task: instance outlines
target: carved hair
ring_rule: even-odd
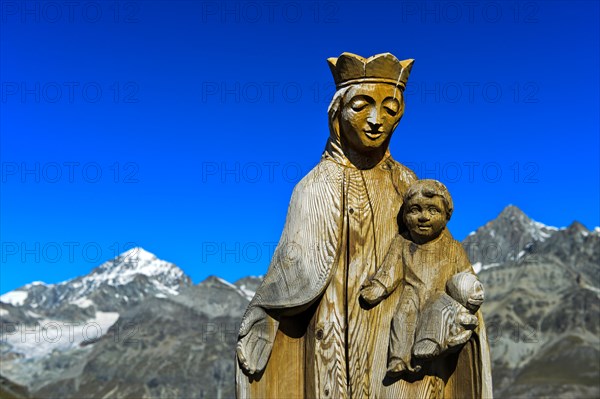
[[[453,202],[448,190],[444,184],[436,180],[430,179],[423,179],[415,182],[410,186],[404,196],[403,202],[406,203],[417,194],[421,194],[425,197],[430,198],[437,196],[441,197],[445,208],[447,221],[449,221],[453,212]]]

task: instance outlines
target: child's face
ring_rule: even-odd
[[[413,197],[405,204],[404,221],[410,233],[412,239],[418,242],[426,242],[438,237],[441,232],[447,223],[445,206],[441,197],[435,194],[432,198],[426,197],[419,193]]]

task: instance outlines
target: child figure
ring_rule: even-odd
[[[461,244],[452,238],[446,227],[453,210],[452,199],[446,187],[438,181],[426,179],[413,183],[406,192],[402,211],[402,217],[411,240],[398,235],[392,242],[386,257],[374,276],[364,286],[361,291],[361,296],[367,303],[375,305],[393,292],[402,283],[400,299],[392,321],[388,357],[388,373],[394,375],[420,372],[421,366],[412,364],[411,355],[418,327],[418,338],[415,357],[427,358],[434,357],[449,346],[458,345],[465,342],[470,338],[472,331],[466,331],[458,335],[455,327],[451,331],[431,332],[432,320],[437,319],[433,324],[448,323],[458,327],[454,321],[442,320],[440,316],[443,307],[451,303],[452,315],[457,316],[460,324],[474,328],[477,324],[477,318],[464,311],[458,312],[459,305],[454,303],[455,299],[443,295],[446,283],[455,274],[463,272],[473,274],[468,258]],[[449,303],[435,302],[439,299]],[[447,333],[451,339],[446,342]],[[428,316],[419,317],[422,313]]]

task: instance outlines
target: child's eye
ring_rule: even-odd
[[[429,209],[429,212],[432,214],[436,214],[440,211],[436,208],[433,208],[433,207]]]

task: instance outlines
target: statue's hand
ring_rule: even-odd
[[[387,292],[384,286],[380,282],[376,280],[372,280],[364,284],[361,288],[360,295],[367,303],[371,305],[375,305],[385,298]]]
[[[263,318],[256,322],[250,329],[248,334],[239,339],[237,344],[236,351],[241,366],[249,375],[261,373],[266,366],[268,360],[273,346],[276,332],[271,326],[267,318]]]

